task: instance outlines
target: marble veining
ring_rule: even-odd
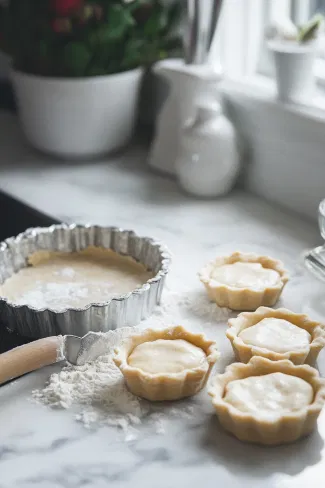
[[[50,373],[61,367],[57,365],[26,376],[0,388],[0,488],[55,488],[102,487],[123,488],[194,488],[200,486],[229,488],[304,488],[309,485],[315,488],[322,488],[324,483],[324,467],[325,411],[320,417],[317,431],[307,438],[293,445],[274,448],[266,448],[243,444],[221,430],[206,393],[202,392],[194,401],[196,416],[188,418],[171,418],[165,427],[166,433],[159,436],[145,420],[135,441],[125,442],[122,432],[111,426],[88,430],[74,420],[72,412],[47,409],[30,401],[31,390],[43,386]],[[308,248],[320,243],[317,226],[241,191],[237,191],[223,199],[207,201],[192,199],[182,194],[174,181],[147,171],[145,164],[146,149],[138,145],[119,156],[92,162],[58,162],[26,147],[19,134],[14,120],[9,120],[0,133],[1,189],[59,220],[97,223],[135,229],[139,233],[161,239],[173,253],[173,263],[168,285],[171,290],[192,289],[194,296],[202,290],[195,273],[204,263],[216,255],[237,250],[265,253],[283,260],[290,271],[291,279],[279,304],[297,311],[304,311],[325,290],[325,286],[316,282],[301,266],[301,253]],[[224,335],[226,323],[217,323],[215,328],[226,363],[232,353]],[[325,373],[325,359],[322,355],[319,365]],[[198,324],[203,318],[192,316]]]

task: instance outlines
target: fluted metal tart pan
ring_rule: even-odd
[[[165,279],[169,269],[170,261],[170,256],[166,248],[160,243],[149,237],[139,237],[135,232],[114,227],[105,227],[90,225],[60,224],[45,228],[31,228],[15,237],[7,239],[0,244],[0,284],[12,275],[28,265],[28,257],[36,251],[45,250],[70,252],[82,250],[90,246],[101,247],[113,250],[122,255],[130,256],[153,272],[153,277],[140,287],[131,292],[121,296],[115,297],[104,303],[92,303],[82,308],[68,308],[58,312],[49,308],[37,309],[27,305],[19,305],[9,302],[6,298],[0,297],[0,321],[10,330],[15,331],[26,337],[37,338],[60,334],[69,334],[81,336],[90,331],[106,331],[115,329],[120,327],[137,325],[141,320],[149,316],[160,301]]]

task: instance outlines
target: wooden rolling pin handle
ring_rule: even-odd
[[[62,358],[60,354],[63,338],[62,336],[55,336],[42,339],[36,341],[16,348],[0,355],[0,385],[8,381],[45,366],[53,364]]]

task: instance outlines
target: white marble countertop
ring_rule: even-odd
[[[291,273],[291,280],[285,290],[281,304],[296,311],[311,309],[324,287],[308,276],[301,266],[301,252],[320,243],[317,227],[243,192],[236,192],[221,200],[199,201],[183,195],[173,181],[150,173],[145,166],[145,149],[137,146],[120,156],[89,163],[57,162],[26,147],[17,129],[15,117],[0,115],[0,189],[59,220],[97,223],[135,229],[140,234],[151,235],[164,241],[173,253],[173,265],[168,285],[173,291],[192,287],[194,295],[202,290],[195,275],[200,266],[216,254],[238,250],[266,253],[283,260]],[[309,485],[318,488],[324,487],[324,467],[325,411],[320,417],[317,431],[308,438],[291,446],[268,448],[245,445],[229,436],[220,428],[205,394],[200,415],[194,419],[172,419],[165,434],[159,435],[145,425],[140,426],[138,439],[128,443],[114,427],[102,427],[89,431],[76,422],[69,411],[54,411],[30,401],[31,390],[44,384],[53,367],[24,377],[0,389],[0,418],[1,434],[0,457],[0,488],[15,487],[66,488],[111,486],[115,488],[175,488],[181,486],[193,488],[198,486],[232,488],[299,488]],[[217,335],[224,338],[225,322],[216,325]],[[220,338],[220,349],[231,355],[225,339]]]

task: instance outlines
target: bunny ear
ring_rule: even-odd
[[[265,39],[269,40],[296,41],[298,37],[299,31],[298,27],[293,23],[289,17],[287,18],[283,18],[276,20],[266,27],[265,32]]]

